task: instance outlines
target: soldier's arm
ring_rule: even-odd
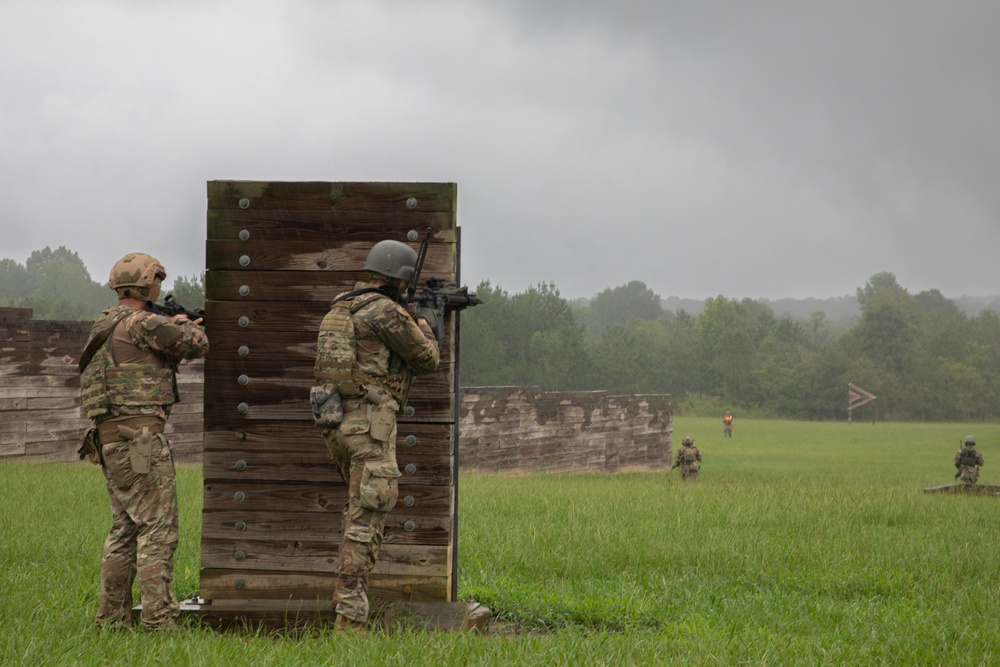
[[[420,326],[407,311],[391,301],[384,308],[378,320],[380,337],[390,349],[406,362],[410,369],[415,372],[430,372],[436,370],[440,360],[438,343],[426,322]]]
[[[191,321],[181,318],[176,321],[161,315],[148,315],[129,328],[130,333],[137,344],[143,345],[176,361],[205,357],[209,349],[207,336],[202,328]]]

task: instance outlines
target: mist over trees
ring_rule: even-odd
[[[792,301],[736,300],[719,296],[672,309],[664,304],[681,305],[678,298],[663,299],[639,280],[604,290],[591,299],[566,301],[554,284],[541,284],[513,294],[486,281],[474,290],[485,302],[462,313],[462,385],[467,386],[534,385],[546,390],[606,391],[611,394],[672,393],[678,411],[691,410],[702,414],[729,409],[738,413],[802,419],[846,420],[847,385],[852,382],[875,394],[879,420],[974,421],[1000,418],[1000,298],[948,300],[937,289],[911,295],[888,271],[872,275],[857,291],[850,309],[838,298],[832,315],[823,309],[792,316]],[[32,308],[35,319],[90,320],[117,301],[103,278],[94,280],[77,254],[64,247],[33,252],[23,266],[10,259],[0,259],[0,307]],[[189,308],[204,307],[204,274],[175,278],[168,291]]]
[[[118,303],[115,293],[107,287],[107,274],[102,274],[101,280],[94,280],[77,253],[62,246],[54,250],[48,247],[33,252],[22,265],[10,259],[0,259],[0,307],[31,308],[35,319],[68,320],[93,320],[105,309]],[[176,277],[171,291],[179,301],[190,308],[202,307],[204,303],[204,276]]]
[[[534,384],[545,390],[604,390],[612,394],[671,393],[678,408],[732,410],[786,418],[846,420],[847,386],[852,382],[876,394],[879,419],[936,421],[985,420],[1000,417],[1000,315],[989,309],[971,317],[935,290],[912,295],[888,272],[873,275],[855,294],[860,314],[850,326],[831,321],[820,310],[807,317],[778,316],[766,301],[707,298],[698,314],[662,308],[663,300],[640,281],[605,290],[588,302],[576,301],[569,307],[554,285],[542,285],[514,295],[485,281],[476,290],[486,303],[462,314],[462,385],[467,386]]]

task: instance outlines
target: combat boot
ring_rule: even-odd
[[[341,614],[337,614],[335,626],[335,634],[341,635],[354,634],[360,634],[365,632],[363,623],[349,618]]]

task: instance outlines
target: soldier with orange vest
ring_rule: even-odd
[[[733,417],[729,411],[727,411],[723,417],[724,431],[724,437],[732,437],[733,427]]]

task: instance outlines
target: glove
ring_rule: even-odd
[[[434,331],[437,336],[439,319],[439,313],[433,309],[425,307],[421,307],[417,309],[416,316],[417,319],[422,318],[426,320],[432,331]]]

